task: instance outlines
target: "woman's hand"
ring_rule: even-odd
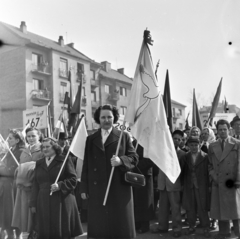
[[[84,200],[88,199],[90,197],[85,193],[81,193],[81,198]]]
[[[113,155],[111,159],[111,163],[112,167],[114,167],[122,165],[122,163],[119,157],[115,155]]]
[[[55,192],[60,190],[59,185],[56,183],[55,183],[51,185],[51,192]]]
[[[32,207],[30,208],[32,213],[36,213],[36,207]]]

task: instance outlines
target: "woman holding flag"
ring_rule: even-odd
[[[42,151],[45,156],[36,163],[35,174],[31,197],[30,205],[32,213],[36,213],[37,231],[40,239],[68,239],[76,237],[83,233],[74,193],[74,190],[77,184],[76,172],[72,162],[72,160],[67,160],[62,172],[57,183],[55,181],[62,165],[64,161],[64,156],[61,155],[61,147],[59,146],[54,138],[47,138],[43,140],[42,147]]]
[[[95,133],[87,137],[81,180],[81,195],[82,199],[88,199],[88,238],[134,238],[136,235],[133,208],[132,186],[124,182],[124,173],[134,168],[138,161],[138,157],[133,147],[129,134],[123,131],[122,138],[120,141],[120,131],[113,127],[113,124],[117,122],[119,117],[118,109],[110,105],[99,106],[94,115],[95,122],[100,125],[100,129]],[[108,183],[109,176],[113,166],[115,168],[107,200],[105,205],[103,205],[105,195]],[[120,145],[119,154],[115,156],[118,143],[119,141]]]
[[[8,235],[8,239],[14,238],[13,232],[13,228],[11,227],[12,219],[14,204],[14,173],[18,165],[17,164],[16,159],[19,163],[22,151],[25,147],[25,141],[23,136],[21,132],[17,130],[11,129],[8,138],[8,144],[11,149],[13,157],[10,152],[8,152],[0,167],[0,219],[1,235],[5,229]],[[16,228],[16,234],[18,238],[20,232]],[[16,158],[14,160],[13,155]]]

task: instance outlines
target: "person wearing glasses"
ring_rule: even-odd
[[[72,161],[68,158],[64,166],[57,183],[55,181],[58,175],[64,160],[64,156],[61,155],[61,148],[55,139],[51,138],[45,138],[41,146],[44,157],[36,162],[35,174],[31,197],[30,205],[32,213],[36,213],[36,217],[37,231],[39,238],[46,239],[70,239],[83,234],[81,223],[74,194],[74,189],[77,183],[77,176]]]
[[[101,126],[98,131],[87,138],[81,178],[81,196],[84,200],[88,199],[88,238],[123,238],[127,239],[136,237],[133,207],[132,186],[124,181],[124,176],[126,172],[135,167],[138,162],[138,157],[132,144],[129,133],[123,132],[118,155],[115,155],[121,132],[112,126],[118,121],[119,115],[117,108],[111,105],[105,105],[99,107],[95,112],[94,117],[95,121]],[[103,204],[112,167],[115,169],[113,175],[107,200],[105,206]]]
[[[17,185],[16,199],[13,212],[12,227],[17,228],[22,232],[31,232],[33,228],[33,218],[31,212],[29,208],[29,202],[31,194],[31,188],[33,180],[34,174],[34,170],[37,159],[38,160],[44,156],[41,150],[41,145],[42,135],[41,131],[36,128],[26,128],[26,139],[28,146],[22,151],[19,162],[20,164],[15,173],[16,175],[16,187]]]
[[[12,221],[12,217],[14,205],[14,173],[18,165],[17,164],[10,152],[8,152],[5,158],[1,163],[0,170],[0,216],[1,238],[4,238],[4,230],[6,230],[9,239],[14,239],[13,229],[11,226]],[[25,141],[21,131],[13,129],[9,131],[8,143],[15,158],[19,163],[20,157],[22,152],[25,147]],[[18,229],[16,229],[17,238],[19,237],[20,233]]]

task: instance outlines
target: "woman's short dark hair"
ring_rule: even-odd
[[[24,136],[23,136],[21,131],[15,129],[11,129],[9,132],[10,135],[11,133],[14,138],[19,140],[18,144],[17,142],[17,147],[22,148],[20,147],[25,147],[25,141]]]
[[[48,138],[44,138],[42,141],[41,149],[42,151],[43,143],[46,142],[50,142],[50,144],[55,152],[57,156],[61,154],[62,153],[62,149],[57,142],[56,139],[50,137]]]
[[[101,110],[108,110],[112,111],[114,118],[113,122],[114,124],[117,123],[117,122],[119,118],[119,113],[117,108],[116,107],[109,104],[107,104],[105,105],[97,107],[99,108],[95,111],[94,115],[94,119],[97,124],[100,124],[100,114]]]
[[[42,133],[39,129],[32,127],[28,128],[27,128],[25,132],[26,132],[26,134],[31,131],[37,131],[37,132],[39,136],[39,142],[42,142],[43,138],[43,134]],[[28,144],[27,138],[26,136],[26,141]]]
[[[227,120],[221,119],[219,120],[218,120],[216,125],[217,131],[219,126],[219,125],[223,125],[226,124],[228,129],[230,129],[230,124]]]

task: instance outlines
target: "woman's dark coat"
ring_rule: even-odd
[[[76,186],[77,180],[76,173],[73,165],[72,160],[67,160],[60,177],[58,183],[60,190],[53,193],[50,197],[50,186],[54,184],[61,167],[64,160],[64,156],[56,156],[49,166],[46,165],[45,158],[43,158],[36,162],[35,175],[34,183],[32,189],[32,193],[30,207],[36,207],[37,212],[36,215],[37,229],[40,239],[57,239],[74,237],[83,233],[76,203],[75,197],[73,191]]]
[[[196,174],[197,182],[200,198],[201,206],[204,210],[209,211],[210,207],[210,202],[209,181],[209,177],[208,170],[209,162],[208,155],[202,151],[201,150],[197,157],[195,165],[195,170]],[[189,152],[182,158],[183,160],[183,164],[184,164],[182,173],[183,177],[183,207],[187,210],[192,210],[194,207],[193,203],[191,199],[191,194],[192,196],[191,190],[193,190],[194,184],[193,180],[192,179],[192,172],[193,168],[191,152]]]
[[[13,190],[14,180],[14,173],[17,167],[17,164],[10,153],[11,152],[8,152],[6,157],[3,162],[2,166],[0,168],[0,227],[3,229],[10,229],[11,227],[12,219],[14,204],[14,194]],[[12,152],[18,162],[19,162],[21,153],[22,153],[23,148],[19,148],[17,145]]]
[[[154,216],[154,200],[153,181],[153,177],[152,173],[154,164],[149,158],[144,158],[143,155],[143,147],[139,144],[137,148],[137,153],[139,156],[139,162],[137,166],[138,167],[133,170],[135,173],[143,174],[145,177],[146,181],[146,185],[143,187],[134,187],[133,189],[134,203],[134,210],[135,222],[139,222],[148,221],[152,220]],[[137,170],[140,169],[141,173]],[[133,142],[133,145],[135,145],[135,142]]]
[[[128,184],[124,182],[124,173],[134,167],[138,161],[138,157],[132,145],[129,135],[125,131],[123,134],[118,155],[121,159],[122,165],[115,167],[110,188],[108,197],[105,206],[103,206],[104,199],[112,167],[110,161],[113,155],[115,155],[117,146],[121,132],[117,129],[113,128],[104,145],[102,144],[101,129],[92,135],[88,136],[86,143],[84,160],[81,181],[81,192],[89,194],[88,205],[88,238],[126,238],[134,238],[136,235],[135,230],[133,206],[132,187]]]

